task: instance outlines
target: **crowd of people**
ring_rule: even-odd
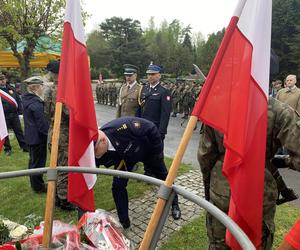
[[[145,174],[164,180],[168,174],[164,159],[164,142],[171,113],[175,118],[178,113],[183,113],[184,119],[189,116],[201,89],[201,85],[194,83],[190,84],[162,83],[161,78],[162,67],[151,63],[146,70],[147,80],[146,84],[141,84],[137,81],[138,75],[138,67],[128,64],[124,65],[124,72],[125,84],[112,84],[99,82],[96,91],[97,101],[101,104],[116,106],[116,119],[102,126],[99,131],[98,139],[95,143],[95,150],[96,164],[126,171],[134,171],[134,167],[137,162],[143,162]],[[268,122],[263,217],[262,228],[262,249],[271,249],[275,230],[274,218],[277,204],[281,204],[298,198],[297,194],[287,186],[277,168],[287,167],[300,171],[300,89],[296,86],[297,80],[296,75],[288,75],[283,83],[279,80],[273,81],[271,86],[268,109]],[[24,81],[27,87],[27,92],[20,97],[14,88],[8,84],[5,75],[0,74],[0,87],[6,122],[8,128],[14,131],[20,147],[25,152],[29,152],[29,159],[28,168],[44,167],[46,162],[47,150],[51,150],[51,138],[53,130],[58,75],[59,71],[59,61],[53,61],[46,66],[53,84],[43,88],[45,84],[42,77],[32,77]],[[198,159],[203,176],[205,191],[205,198],[226,213],[228,212],[230,197],[230,189],[227,181],[222,172],[222,164],[224,159],[225,149],[223,145],[223,135],[207,125],[202,125],[198,153]],[[120,221],[124,228],[130,227],[130,219],[128,213],[128,196],[126,188],[128,183],[128,179],[114,177],[112,184],[112,193]],[[209,242],[209,249],[229,249],[225,241],[226,228],[208,213],[206,225]],[[63,105],[57,166],[68,166],[69,110]],[[77,208],[67,200],[68,177],[66,173],[60,173],[57,181],[56,206],[66,210],[73,210]],[[30,177],[31,188],[37,193],[47,192],[47,188],[42,175],[35,175]],[[178,203],[178,199],[176,195],[172,204],[172,217],[176,220],[181,218],[181,212]],[[7,136],[4,147],[4,152],[9,157],[13,152]],[[21,113],[24,118],[24,137],[19,117]],[[80,215],[85,212],[79,208]]]

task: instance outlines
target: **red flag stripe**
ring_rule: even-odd
[[[234,220],[245,232],[258,248],[261,242],[262,214],[264,179],[264,169],[267,121],[267,96],[266,91],[268,84],[270,53],[271,7],[271,0],[260,1],[256,0],[249,1],[241,0],[238,7],[240,18],[236,16],[232,18],[203,88],[201,92],[192,114],[200,118],[204,122],[224,133],[224,145],[226,149],[223,168],[223,172],[228,179],[231,191],[229,214]],[[227,243],[234,249],[240,249],[239,244],[227,233]]]
[[[95,161],[93,145],[93,141],[97,139],[98,131],[90,78],[88,60],[87,50],[83,39],[84,33],[81,17],[79,0],[67,0],[66,13],[64,26],[63,41],[58,86],[57,101],[62,102],[67,105],[70,111],[69,140],[69,147],[68,164],[71,166],[76,166],[95,167]],[[68,183],[68,200],[76,204],[84,210],[91,211],[95,210],[93,187],[96,181],[96,175],[74,173],[70,173]]]
[[[10,103],[17,108],[18,108],[18,105],[15,99],[4,91],[2,90],[0,90],[0,97],[1,97]]]
[[[5,139],[8,135],[8,133],[5,119],[4,112],[2,104],[1,95],[0,97],[0,152],[1,152]]]

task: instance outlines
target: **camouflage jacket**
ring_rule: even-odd
[[[55,108],[56,104],[56,100],[57,84],[52,84],[54,85],[50,86],[45,90],[44,95],[45,109],[45,113],[49,121],[49,135],[48,137],[50,141],[50,146],[51,144],[52,137],[54,122]],[[61,121],[60,128],[59,145],[59,149],[60,151],[61,147],[67,148],[68,146],[69,132],[69,111],[68,109],[64,104],[62,108]]]
[[[275,229],[273,221],[273,214],[269,211],[275,211],[275,203],[278,195],[276,182],[268,168],[271,159],[274,155],[279,147],[284,146],[289,150],[291,158],[291,167],[300,172],[300,122],[296,112],[287,105],[282,103],[271,97],[270,96],[268,104],[268,123],[267,134],[266,157],[265,182],[264,185],[264,220],[271,232],[274,232]],[[203,125],[201,132],[198,153],[198,159],[203,175],[203,179],[206,190],[205,191],[206,199],[217,200],[224,200],[229,202],[230,192],[229,186],[227,180],[222,173],[222,167],[225,151],[223,144],[223,135],[217,131],[206,125]],[[220,197],[224,197],[224,199],[220,199]]]

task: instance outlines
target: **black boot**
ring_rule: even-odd
[[[131,223],[130,224],[130,219],[129,218],[125,219],[127,220],[121,221],[120,222],[124,229],[126,229],[130,227]]]
[[[276,202],[277,205],[281,205],[281,204],[295,200],[299,198],[299,196],[295,193],[293,189],[289,188],[284,189],[281,193],[280,193],[282,197],[283,198],[278,198]]]
[[[181,211],[178,204],[172,204],[171,213],[174,220],[179,220],[181,217]]]

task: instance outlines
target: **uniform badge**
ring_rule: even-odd
[[[117,129],[117,131],[126,130],[127,129],[127,125],[125,124],[122,125],[122,126]]]
[[[12,95],[13,93],[13,91],[11,90],[9,90],[9,94]]]
[[[138,128],[137,129],[141,127],[141,126],[140,122],[136,121],[133,122],[134,128]]]
[[[171,97],[170,96],[166,96],[166,100],[169,101],[171,100]]]
[[[154,93],[151,95],[155,96],[159,95],[159,93]]]

